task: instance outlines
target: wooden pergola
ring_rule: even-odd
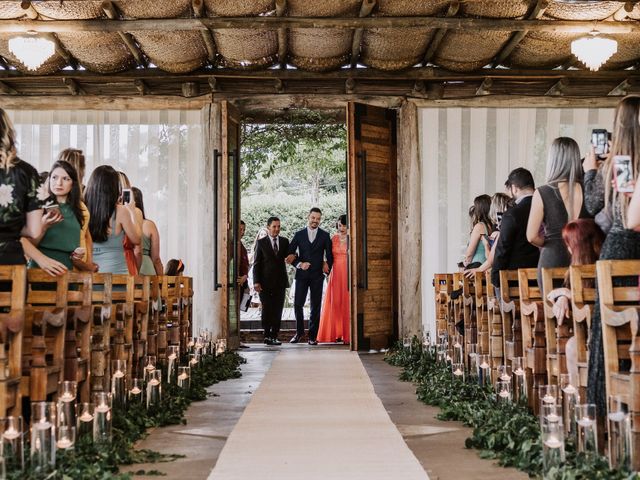
[[[154,97],[157,101],[224,98],[264,96],[275,106],[291,104],[276,97],[314,97],[301,106],[317,106],[330,96],[387,97],[390,106],[408,97],[435,104],[453,101],[476,106],[488,99],[535,97],[537,105],[564,103],[569,99],[598,99],[598,104],[614,104],[616,97],[640,90],[640,6],[635,2],[584,0],[353,0],[310,2],[302,0],[180,0],[163,2],[142,0],[51,0],[47,1],[0,1],[0,93],[10,106],[16,96],[22,102],[31,97],[78,97],[88,102],[97,97],[123,98]],[[595,30],[618,41],[618,52],[597,72],[589,72],[570,52],[570,41]],[[35,71],[28,70],[8,48],[8,39],[25,31],[54,40],[57,53]]]

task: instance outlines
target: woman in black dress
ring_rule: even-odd
[[[632,162],[632,171],[636,179],[640,166],[640,96],[627,96],[616,106],[611,152],[605,163],[598,168],[596,157],[592,147],[583,164],[584,169],[585,205],[589,214],[595,215],[604,208],[611,212],[613,220],[611,228],[607,235],[600,254],[600,259],[640,259],[640,234],[627,228],[626,217],[629,200],[623,193],[619,193],[612,188],[613,158],[617,155],[630,155]],[[596,403],[598,415],[606,415],[605,374],[601,319],[598,300],[592,314],[589,348],[588,386],[587,391],[588,403]]]
[[[4,110],[0,108],[0,264],[5,265],[26,264],[20,237],[36,238],[41,235],[43,214],[42,203],[49,196],[45,189],[39,192],[40,179],[37,171],[28,163],[18,158],[16,149],[15,132],[8,116]]]

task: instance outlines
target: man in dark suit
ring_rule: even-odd
[[[311,307],[309,325],[309,345],[317,345],[316,337],[318,332],[324,279],[324,275],[329,273],[333,263],[332,244],[329,233],[319,228],[322,215],[321,209],[315,207],[310,210],[307,227],[295,233],[289,247],[289,255],[288,259],[296,268],[296,280],[294,304],[294,308],[296,319],[296,335],[291,339],[291,343],[298,343],[304,335],[304,314],[303,309],[309,289]]]
[[[285,260],[289,250],[289,240],[279,235],[281,227],[279,217],[269,217],[267,224],[268,235],[257,241],[254,254],[253,273],[254,288],[259,294],[262,307],[262,323],[264,331],[264,343],[268,345],[278,345],[282,343],[278,340],[286,289],[289,285]]]
[[[492,284],[499,290],[499,270],[514,270],[520,268],[532,268],[537,267],[539,255],[539,249],[527,240],[526,232],[531,206],[532,196],[535,189],[534,181],[530,172],[523,168],[517,168],[511,172],[505,184],[515,201],[515,205],[505,212],[502,218],[499,237],[494,256],[491,274]]]

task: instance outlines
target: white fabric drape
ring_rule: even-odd
[[[62,149],[73,147],[83,150],[87,163],[85,185],[94,167],[107,164],[125,172],[133,184],[143,192],[146,216],[157,224],[160,233],[161,257],[164,264],[171,258],[181,258],[185,265],[185,274],[194,277],[194,330],[214,327],[211,303],[213,250],[204,248],[205,240],[213,231],[211,210],[212,192],[205,187],[205,178],[211,178],[211,173],[205,171],[203,127],[208,118],[204,111],[194,110],[117,111],[61,110],[53,111],[17,110],[8,112],[14,123],[19,141],[18,151],[20,157],[41,171],[48,171]]]
[[[481,108],[420,108],[418,117],[420,159],[422,171],[422,316],[424,328],[435,334],[435,308],[432,281],[434,273],[454,272],[464,252],[469,236],[468,209],[477,195],[504,191],[504,183],[510,170],[524,166],[532,172],[537,185],[544,184],[548,148],[553,139],[560,136],[568,136],[576,139],[583,153],[588,149],[592,128],[605,128],[610,131],[613,123],[613,109]]]

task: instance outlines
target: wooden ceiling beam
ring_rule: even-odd
[[[608,93],[608,96],[626,96],[628,93],[629,88],[631,87],[634,82],[633,81],[629,79],[625,79]]]
[[[81,87],[77,81],[71,78],[62,78],[63,84],[68,88],[72,95],[76,96],[79,95],[85,95],[86,93]]]
[[[32,7],[31,1],[26,1],[26,0],[21,2],[21,7],[24,11],[25,14],[29,19],[34,20],[38,18],[39,16],[38,12],[37,12],[33,6]]]
[[[17,95],[19,92],[5,83],[4,82],[0,82],[0,93],[8,95]]]
[[[529,31],[523,30],[514,33],[508,41],[494,58],[491,64],[493,68],[502,64],[525,37]],[[538,1],[530,15],[528,17],[529,20],[536,20],[542,17],[549,4],[549,0],[538,0]]]
[[[288,33],[286,28],[282,27],[278,29],[278,59],[280,68],[286,68],[287,63],[288,45]],[[285,15],[287,6],[287,0],[275,0],[276,12],[276,17],[282,17]]]
[[[207,30],[201,30],[201,35],[204,42],[207,53],[208,59],[211,64],[215,64],[216,57],[217,53],[217,48],[212,34],[210,30],[206,29]],[[203,0],[192,0],[192,6],[195,18],[201,18],[205,16],[205,6]]]
[[[360,56],[361,50],[361,45],[364,32],[364,28],[357,28],[353,33],[352,45],[351,54],[351,59],[350,64],[351,68],[355,68],[358,62]],[[362,0],[361,9],[360,7],[359,17],[362,18],[369,16],[372,12],[376,4],[376,0]]]
[[[64,59],[66,63],[74,69],[77,69],[78,65],[77,60],[68,52],[59,39],[55,34],[51,33],[42,33],[43,37],[48,39],[54,43],[56,53]]]
[[[604,34],[640,33],[640,22],[548,20],[476,18],[472,17],[434,17],[424,16],[402,17],[299,17],[256,16],[252,17],[227,17],[109,20],[99,19],[77,20],[0,20],[0,33],[12,33],[29,31],[42,32],[75,32],[82,31],[105,32],[130,31],[158,31],[228,29],[327,28],[355,29],[360,28],[396,28],[417,27],[433,29],[471,30],[480,31],[540,31],[562,33],[587,33],[595,30]]]
[[[435,33],[431,39],[428,47],[423,58],[423,65],[429,63],[437,51],[447,31],[447,28],[439,28]],[[446,13],[446,17],[455,17],[459,11],[460,3],[459,1],[452,1],[450,4]]]
[[[562,78],[555,83],[544,95],[551,96],[562,96],[566,88],[569,84],[569,80],[565,78]]]
[[[134,58],[137,64],[141,66],[146,66],[147,62],[141,50],[140,50],[132,36],[128,33],[124,32],[117,32],[122,40]],[[107,0],[100,5],[102,9],[110,20],[119,20],[120,16],[111,1]]]

